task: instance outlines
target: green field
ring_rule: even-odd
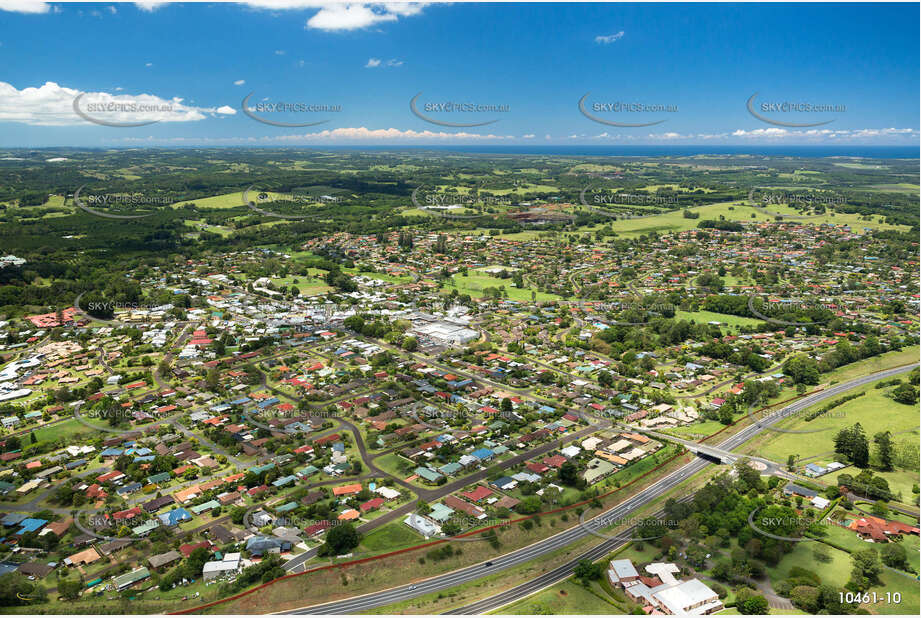
[[[806,433],[791,433],[765,432],[758,442],[757,454],[769,459],[782,462],[791,454],[804,458],[834,452],[834,437],[839,429],[859,422],[870,438],[877,432],[888,430],[894,434],[914,430],[917,437],[918,421],[917,406],[900,404],[885,396],[889,388],[875,389],[873,383],[849,391],[841,396],[862,392],[866,394],[836,407],[829,413],[809,422],[799,415],[781,422],[780,429],[807,430],[825,429],[825,431]],[[812,411],[827,405],[827,401],[808,408]],[[899,434],[904,437],[911,434]]]
[[[297,275],[299,276],[288,276],[283,278],[273,279],[273,283],[277,286],[284,286],[288,288],[292,285],[296,285],[299,291],[301,296],[315,296],[325,294],[332,290],[332,287],[328,286],[324,279],[317,277]],[[295,278],[298,282],[294,283]]]
[[[456,274],[452,276],[442,291],[449,292],[456,288],[459,294],[468,294],[473,297],[484,297],[484,289],[488,287],[498,288],[503,285],[508,299],[513,300],[530,302],[532,298],[532,288],[515,288],[512,278],[502,279],[488,275],[473,272],[467,276]],[[535,291],[537,301],[559,300],[559,295]]]
[[[773,583],[777,583],[786,577],[791,567],[800,566],[816,572],[821,578],[823,584],[829,584],[842,590],[849,579],[852,565],[850,554],[827,545],[823,547],[831,559],[829,563],[820,563],[815,560],[812,553],[815,542],[798,542],[793,552],[785,555],[776,567],[768,567],[767,571]],[[899,592],[902,596],[900,605],[880,603],[871,609],[874,613],[887,614],[902,614],[917,615],[919,606],[919,588],[917,580],[912,577],[884,569],[881,577],[882,585],[871,588],[869,592],[877,592],[877,598],[884,598],[887,592]],[[866,547],[872,548],[874,544],[864,543]]]
[[[920,186],[908,183],[897,183],[895,184],[882,184],[872,185],[868,187],[861,187],[862,190],[878,192],[905,193],[908,194],[919,194],[919,187]]]
[[[676,311],[676,317],[680,319],[690,320],[699,323],[706,323],[712,321],[718,322],[730,326],[756,326],[764,323],[760,320],[751,318],[700,310],[695,312],[681,311]]]
[[[633,237],[651,232],[664,233],[695,229],[701,220],[719,220],[721,215],[727,220],[743,222],[758,222],[773,221],[776,215],[765,212],[762,208],[749,205],[741,205],[738,201],[688,208],[693,212],[699,213],[700,217],[696,219],[684,218],[682,210],[678,210],[642,218],[611,221],[608,225],[622,236]],[[849,225],[856,229],[866,227],[876,229],[904,229],[904,226],[894,226],[876,222],[877,216],[871,221],[862,221],[859,214],[836,213],[820,215],[801,220],[813,224],[830,223],[840,225]],[[772,213],[776,213],[797,216],[801,213],[785,205],[771,205],[769,209]]]
[[[373,531],[363,538],[361,542],[361,547],[368,551],[375,552],[389,551],[426,542],[421,536],[414,532],[400,520],[387,524]]]
[[[240,207],[244,207],[243,192],[236,192],[234,193],[225,194],[204,198],[199,198],[192,200],[183,200],[173,204],[174,208],[186,203],[194,203],[198,209],[222,209]],[[255,198],[254,192],[250,192],[249,198],[252,202]]]
[[[623,613],[624,609],[599,595],[603,594],[598,586],[593,586],[594,592],[576,583],[570,578],[517,602],[490,613],[505,615],[598,615]]]

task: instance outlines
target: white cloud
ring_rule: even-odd
[[[365,127],[351,127],[334,129],[300,135],[280,136],[280,141],[295,141],[308,139],[351,140],[367,140],[371,141],[390,140],[493,140],[507,139],[510,137],[491,134],[482,134],[463,132],[453,133],[438,131],[428,131],[402,130],[394,128],[382,129],[369,129]]]
[[[368,3],[356,2],[351,3],[345,2],[335,3],[312,0],[252,0],[245,3],[250,7],[271,10],[302,10],[317,9],[316,13],[306,21],[306,28],[328,31],[348,31],[362,29],[384,22],[396,22],[399,18],[419,15],[429,2],[400,2],[392,3],[372,2]]]
[[[117,10],[115,6],[110,5],[110,6],[107,7],[111,14],[117,14]]]
[[[376,10],[368,5],[356,5],[338,4],[324,7],[307,21],[307,27],[326,31],[347,31],[366,28],[379,23],[397,21],[398,15],[385,10]]]
[[[778,128],[762,128],[750,130],[739,129],[732,132],[730,136],[748,140],[764,139],[769,140],[796,140],[817,142],[832,140],[868,140],[872,141],[877,138],[905,137],[915,138],[921,134],[918,129],[889,127],[891,128],[873,129],[866,128],[860,129],[819,129],[797,130]]]
[[[535,138],[535,134],[526,134],[521,137],[524,139],[533,139]]]
[[[405,63],[401,60],[395,59],[391,59],[384,63],[381,59],[377,58],[369,58],[368,62],[366,63],[365,68],[374,68],[382,66],[389,67],[398,67]]]
[[[152,12],[160,8],[162,5],[167,3],[167,0],[145,0],[141,1],[136,1],[134,4],[141,10],[147,12]]]
[[[245,84],[245,80],[241,79],[233,82],[235,86],[241,86]]]
[[[365,127],[352,127],[327,130],[313,133],[295,134],[276,136],[260,136],[196,137],[180,136],[167,138],[141,137],[127,137],[115,140],[124,143],[177,143],[190,144],[203,143],[226,144],[242,143],[257,144],[280,143],[303,143],[382,142],[390,141],[417,142],[491,141],[511,139],[515,136],[506,136],[460,132],[456,133],[429,131],[400,130],[395,128],[381,129],[369,129]]]
[[[285,55],[286,52],[283,50],[275,50],[275,55],[280,55],[278,56]]]
[[[19,90],[10,84],[0,81],[0,121],[16,122],[34,126],[75,126],[91,124],[74,111],[73,102],[78,95],[83,94],[78,107],[87,115],[106,122],[121,123],[156,121],[169,122],[186,122],[203,120],[210,116],[236,114],[236,109],[226,105],[216,108],[201,107],[184,104],[181,98],[164,99],[150,94],[128,95],[118,95],[102,92],[87,92],[58,85],[54,82],[47,82],[38,88],[28,87]],[[97,111],[92,108],[111,105],[144,105],[149,111]]]
[[[4,11],[13,12],[33,14],[39,14],[46,13],[52,8],[49,3],[32,0],[0,0],[0,10]]]
[[[151,62],[147,62],[145,65],[145,67],[152,67],[153,65],[153,63]]]
[[[594,40],[597,43],[606,45],[617,41],[621,39],[625,34],[623,30],[622,30],[610,35],[602,35],[596,36]]]

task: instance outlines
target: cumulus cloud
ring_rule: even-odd
[[[309,133],[274,136],[200,137],[179,136],[170,138],[138,137],[125,137],[116,141],[132,143],[185,143],[190,144],[205,143],[226,144],[243,143],[256,144],[279,143],[305,143],[370,142],[421,142],[494,141],[515,139],[509,135],[482,134],[463,132],[455,133],[436,131],[427,131],[403,130],[395,128],[379,129],[371,129],[364,127],[347,127]]]
[[[378,129],[371,129],[364,127],[350,127],[325,130],[319,132],[296,135],[283,136],[278,139],[285,141],[296,141],[300,139],[358,140],[376,141],[387,140],[494,140],[508,139],[512,136],[507,136],[461,132],[454,133],[428,130],[418,131],[410,129],[402,130],[396,128]]]
[[[623,30],[621,30],[613,34],[607,35],[600,35],[595,37],[595,42],[601,44],[606,45],[617,41],[621,39],[625,34]]]
[[[365,68],[375,68],[383,66],[388,67],[398,67],[403,65],[403,61],[396,59],[391,59],[384,63],[381,59],[371,57],[368,61],[365,66]]]
[[[335,3],[306,0],[252,0],[245,3],[252,8],[276,10],[304,10],[317,9],[316,13],[307,20],[305,28],[327,31],[349,31],[367,28],[381,23],[397,21],[401,18],[419,15],[429,3],[425,2],[411,3],[407,2],[385,3],[376,2],[366,3]]]
[[[0,10],[5,11],[32,14],[40,14],[49,12],[52,9],[50,3],[31,0],[0,0]]]
[[[0,121],[16,122],[34,126],[63,126],[86,125],[90,123],[74,111],[74,101],[80,94],[79,109],[86,115],[106,122],[121,123],[158,121],[163,122],[189,122],[203,120],[209,117],[236,114],[236,109],[226,105],[215,108],[195,106],[183,103],[183,98],[164,99],[150,94],[129,95],[100,92],[87,92],[62,86],[54,82],[47,82],[38,88],[28,87],[19,90],[11,84],[0,81]]]
[[[241,79],[240,79],[233,82],[235,86],[241,86],[245,84],[245,80]]]
[[[162,6],[162,5],[167,3],[167,0],[145,0],[141,1],[138,1],[134,3],[137,7],[143,11],[148,12],[152,12],[156,10]]]
[[[813,141],[832,140],[836,141],[853,140],[873,140],[879,138],[903,137],[914,138],[921,135],[918,129],[889,127],[877,129],[866,128],[858,129],[831,129],[827,128],[819,129],[795,130],[780,128],[762,128],[750,130],[739,129],[732,132],[730,136],[748,140],[764,139],[771,140],[793,140]]]

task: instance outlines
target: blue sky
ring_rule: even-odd
[[[0,0],[0,146],[343,145],[500,144],[857,144],[906,145],[919,144],[919,6],[915,4],[507,4],[461,3],[335,4],[289,0],[264,0],[245,4],[69,3]],[[271,121],[315,126],[282,127],[258,121],[241,112],[241,100],[250,93],[249,106],[272,103],[331,106],[324,111],[252,112]],[[447,102],[488,107],[486,111],[444,112],[436,104]],[[819,111],[791,111],[773,102],[829,106]],[[600,121],[647,125],[625,128],[590,119],[577,106],[585,94],[584,111]],[[111,108],[148,103],[155,108],[136,113]],[[611,111],[610,103],[641,104],[645,109]],[[103,124],[154,122],[143,127],[118,127]],[[410,101],[417,93],[416,109],[424,119],[411,112]]]

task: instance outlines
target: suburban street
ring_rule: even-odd
[[[300,614],[342,614],[355,613],[441,591],[517,566],[562,548],[591,533],[580,525],[526,547],[492,559],[488,567],[485,562],[410,584],[326,604],[307,606],[286,612]],[[852,389],[874,381],[906,373],[917,367],[915,363],[850,380],[799,400],[745,428],[717,445],[721,450],[730,451],[791,414]],[[512,589],[450,612],[460,614],[479,614],[493,610],[520,599],[568,577],[580,559],[598,559],[628,541],[607,540],[566,564]],[[590,529],[603,515],[608,522],[612,518],[621,518],[646,505],[711,464],[706,460],[698,459],[669,474],[621,503],[585,523]],[[464,484],[469,484],[470,480],[464,479]]]

